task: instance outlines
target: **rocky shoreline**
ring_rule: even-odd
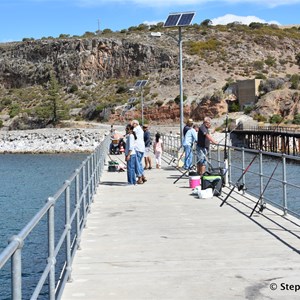
[[[20,130],[12,131],[0,130],[0,154],[9,153],[31,153],[35,154],[44,153],[64,153],[93,152],[103,139],[105,135],[110,134],[110,124],[79,122],[71,122],[65,124],[66,128],[49,128],[29,130]],[[152,125],[150,127],[150,131],[153,137],[157,131],[167,135],[171,133],[175,136],[179,136],[179,125]],[[125,134],[125,125],[114,124],[114,129],[121,134]],[[215,132],[213,135],[218,142],[224,142],[224,133]]]
[[[4,131],[0,132],[0,153],[62,153],[91,152],[100,144],[107,130],[103,129],[94,129],[70,128],[64,129],[61,128],[57,129],[42,129],[18,131]]]

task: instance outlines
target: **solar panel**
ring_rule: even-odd
[[[182,14],[173,14],[169,15],[164,25],[164,27],[171,27],[176,26],[181,15]]]
[[[140,87],[140,86],[142,82],[141,80],[138,80],[135,84],[134,86],[136,87]]]
[[[178,26],[186,26],[190,25],[193,18],[195,14],[196,13],[183,13],[181,16],[181,17],[178,23]]]
[[[142,80],[140,87],[142,87],[146,85],[148,81],[149,80]]]
[[[143,87],[147,84],[148,80],[139,80],[135,83],[134,87]]]
[[[164,25],[164,27],[185,26],[187,26],[191,24],[191,22],[195,15],[195,12],[188,12],[186,13],[174,13],[169,15]]]

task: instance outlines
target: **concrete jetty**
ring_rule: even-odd
[[[282,217],[280,212],[268,205],[262,214],[256,213],[248,218],[257,199],[245,199],[242,194],[235,191],[222,207],[219,206],[231,187],[225,187],[221,196],[208,199],[200,199],[191,193],[188,177],[181,178],[176,184],[172,183],[182,174],[165,162],[162,169],[146,170],[147,181],[144,185],[126,186],[126,172],[104,172],[81,241],[81,250],[77,250],[72,269],[72,281],[66,284],[62,299],[67,300],[75,299],[106,300],[180,299],[184,300],[201,299],[300,299],[300,221],[291,217]]]

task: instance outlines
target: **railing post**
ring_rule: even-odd
[[[18,247],[14,254],[13,255],[11,261],[11,270],[12,276],[11,280],[12,280],[11,286],[12,292],[12,300],[21,300],[22,298],[22,248],[24,244],[24,241],[17,236],[12,236],[12,238],[8,242],[15,241],[18,243]]]
[[[242,172],[246,171],[245,170],[245,150],[243,146],[242,148]],[[245,176],[242,177],[242,183],[244,187],[245,185]],[[243,193],[244,195],[245,191],[243,188]]]
[[[86,163],[84,162],[82,169],[82,183],[83,199],[83,220],[85,228],[86,226],[86,218],[87,220],[86,214],[87,210],[86,212],[86,196],[87,192],[86,185]]]
[[[263,151],[259,150],[259,170],[260,186],[260,195],[262,195],[262,197],[260,197],[260,206],[262,207],[264,203],[263,196],[264,185],[263,178],[263,159],[262,152]]]
[[[79,171],[80,170],[76,169],[75,188],[75,194],[76,212],[76,248],[80,250],[81,248],[80,243],[81,245],[81,240],[80,221],[80,184],[79,175]]]
[[[53,197],[49,197],[47,201],[52,203],[52,204],[48,211],[48,260],[51,264],[51,268],[50,268],[48,280],[49,280],[49,284],[48,288],[49,292],[49,299],[51,300],[55,300],[55,270],[56,260],[54,252],[55,252],[55,217],[54,212],[55,214],[54,205],[54,199]]]
[[[66,241],[66,269],[68,276],[68,281],[70,282],[72,281],[71,274],[72,269],[71,264],[71,233],[70,214],[70,182],[68,179],[65,183],[68,185],[65,192],[65,229],[67,230]]]
[[[90,212],[91,198],[91,169],[90,164],[91,158],[88,159],[87,172],[88,177],[87,180],[88,187],[87,185],[88,193],[88,204],[89,210]]]
[[[284,153],[282,156],[282,165],[283,167],[282,172],[283,176],[282,180],[283,188],[283,210],[285,216],[287,213],[287,185],[286,168],[286,156]]]

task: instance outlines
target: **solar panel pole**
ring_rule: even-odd
[[[141,87],[141,108],[142,122],[142,127],[144,124],[144,108],[143,93],[143,87]]]
[[[178,27],[179,33],[179,37],[178,41],[179,45],[179,86],[180,92],[179,90],[180,102],[180,143],[182,147],[183,141],[182,142],[183,137],[183,121],[184,117],[183,104],[183,82],[182,61],[182,38],[181,27],[190,25],[195,14],[195,12],[186,12],[184,13],[170,13],[164,25],[164,27]]]
[[[179,78],[180,76],[179,80],[180,98],[180,142],[182,146],[183,140],[183,121],[184,117],[183,106],[183,76],[182,57],[182,39],[181,28],[180,26],[178,27],[179,33]]]

